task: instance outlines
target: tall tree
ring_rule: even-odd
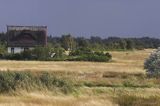
[[[133,40],[129,39],[126,40],[127,46],[125,47],[129,50],[133,50],[135,48],[135,44],[134,44]]]
[[[63,46],[65,50],[71,50],[75,49],[76,45],[76,43],[74,37],[73,37],[69,34],[67,35],[63,35],[62,38],[62,48]]]
[[[124,39],[121,39],[119,43],[120,47],[120,49],[126,50],[127,43],[126,42]]]
[[[84,48],[89,47],[89,43],[88,39],[87,39],[83,37],[78,37],[77,39],[76,37],[77,46],[80,47]]]

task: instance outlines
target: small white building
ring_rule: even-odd
[[[40,46],[46,46],[47,44],[47,26],[7,26],[7,32],[8,40],[7,45],[8,43],[8,53],[20,53],[26,50],[33,49],[35,48],[33,47]]]

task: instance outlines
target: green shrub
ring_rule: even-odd
[[[63,79],[59,79],[55,77],[55,76],[48,73],[44,73],[42,74],[41,74],[39,78],[42,84],[45,85],[49,90],[50,88],[50,90],[55,88],[56,87],[60,88],[60,90],[61,90],[65,93],[71,92],[73,88],[73,85],[69,82],[67,82],[67,81]]]
[[[34,89],[46,89],[46,88],[51,91],[58,89],[64,93],[68,93],[73,91],[73,86],[71,82],[67,80],[65,80],[61,78],[56,78],[53,74],[45,73],[40,73],[39,75],[31,73],[32,72],[11,72],[7,71],[9,72],[0,72],[0,93],[7,93],[20,90],[25,90],[30,91]]]
[[[17,60],[32,60],[49,61],[67,61],[65,60],[74,61],[86,61],[103,62],[107,62],[112,59],[112,57],[109,53],[99,52],[95,52],[87,48],[83,48],[77,49],[73,51],[70,52],[69,56],[65,55],[65,52],[63,48],[59,47],[52,48],[50,47],[36,47],[35,49],[26,51],[21,53],[12,54],[8,54],[4,56],[4,59]]]
[[[112,59],[112,57],[109,53],[99,52],[94,52],[91,50],[87,48],[80,48],[76,50],[71,52],[70,55],[71,57],[67,60],[74,61],[88,61],[103,62],[107,62]]]
[[[103,55],[89,54],[91,55],[83,55],[71,57],[71,58],[67,60],[72,61],[87,61],[100,62],[107,62],[112,59],[110,58],[112,57],[110,57]]]
[[[34,54],[33,54],[31,50],[29,50],[21,53],[9,54],[5,54],[3,57],[3,59],[16,60],[36,60],[36,58]]]
[[[146,70],[148,75],[151,76],[159,77],[160,75],[160,48],[157,49],[159,50],[157,50],[151,54],[149,58],[145,61],[144,66],[144,67]]]
[[[78,49],[71,51],[69,55],[72,56],[77,56],[86,55],[93,54],[92,50],[88,48],[78,48]]]
[[[14,54],[9,54],[5,55],[5,57],[4,58],[12,60],[22,60],[23,58],[22,54],[18,53]]]
[[[28,50],[20,53],[11,54],[7,54],[3,56],[3,59],[16,60],[33,60],[48,61],[52,61],[52,60],[56,61],[65,60],[66,56],[65,58],[64,51],[64,49],[60,48],[43,47],[38,46],[39,47],[34,47],[36,48],[32,50]],[[52,54],[55,53],[55,54],[52,58]]]

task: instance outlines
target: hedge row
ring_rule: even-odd
[[[37,47],[33,50],[29,50],[21,53],[11,54],[7,54],[3,56],[3,59],[16,60],[33,60],[50,61],[88,61],[103,62],[107,62],[112,59],[112,57],[109,53],[99,52],[95,52],[90,49],[86,48],[81,48],[74,50],[73,50],[68,54],[70,55],[65,55],[64,51],[59,48],[52,50],[52,48],[44,47]]]

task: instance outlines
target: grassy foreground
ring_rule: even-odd
[[[144,50],[140,51],[133,51],[119,52],[115,51],[111,52],[113,57],[113,61],[109,63],[83,62],[48,62],[26,61],[0,61],[0,70],[3,72],[0,72],[0,83],[5,82],[3,86],[8,88],[8,91],[2,90],[0,89],[1,93],[0,98],[0,106],[15,106],[19,105],[28,106],[160,106],[160,83],[159,79],[149,78],[145,75],[145,71],[143,68],[144,59],[145,60],[153,50]],[[16,83],[13,86],[12,83]]]

